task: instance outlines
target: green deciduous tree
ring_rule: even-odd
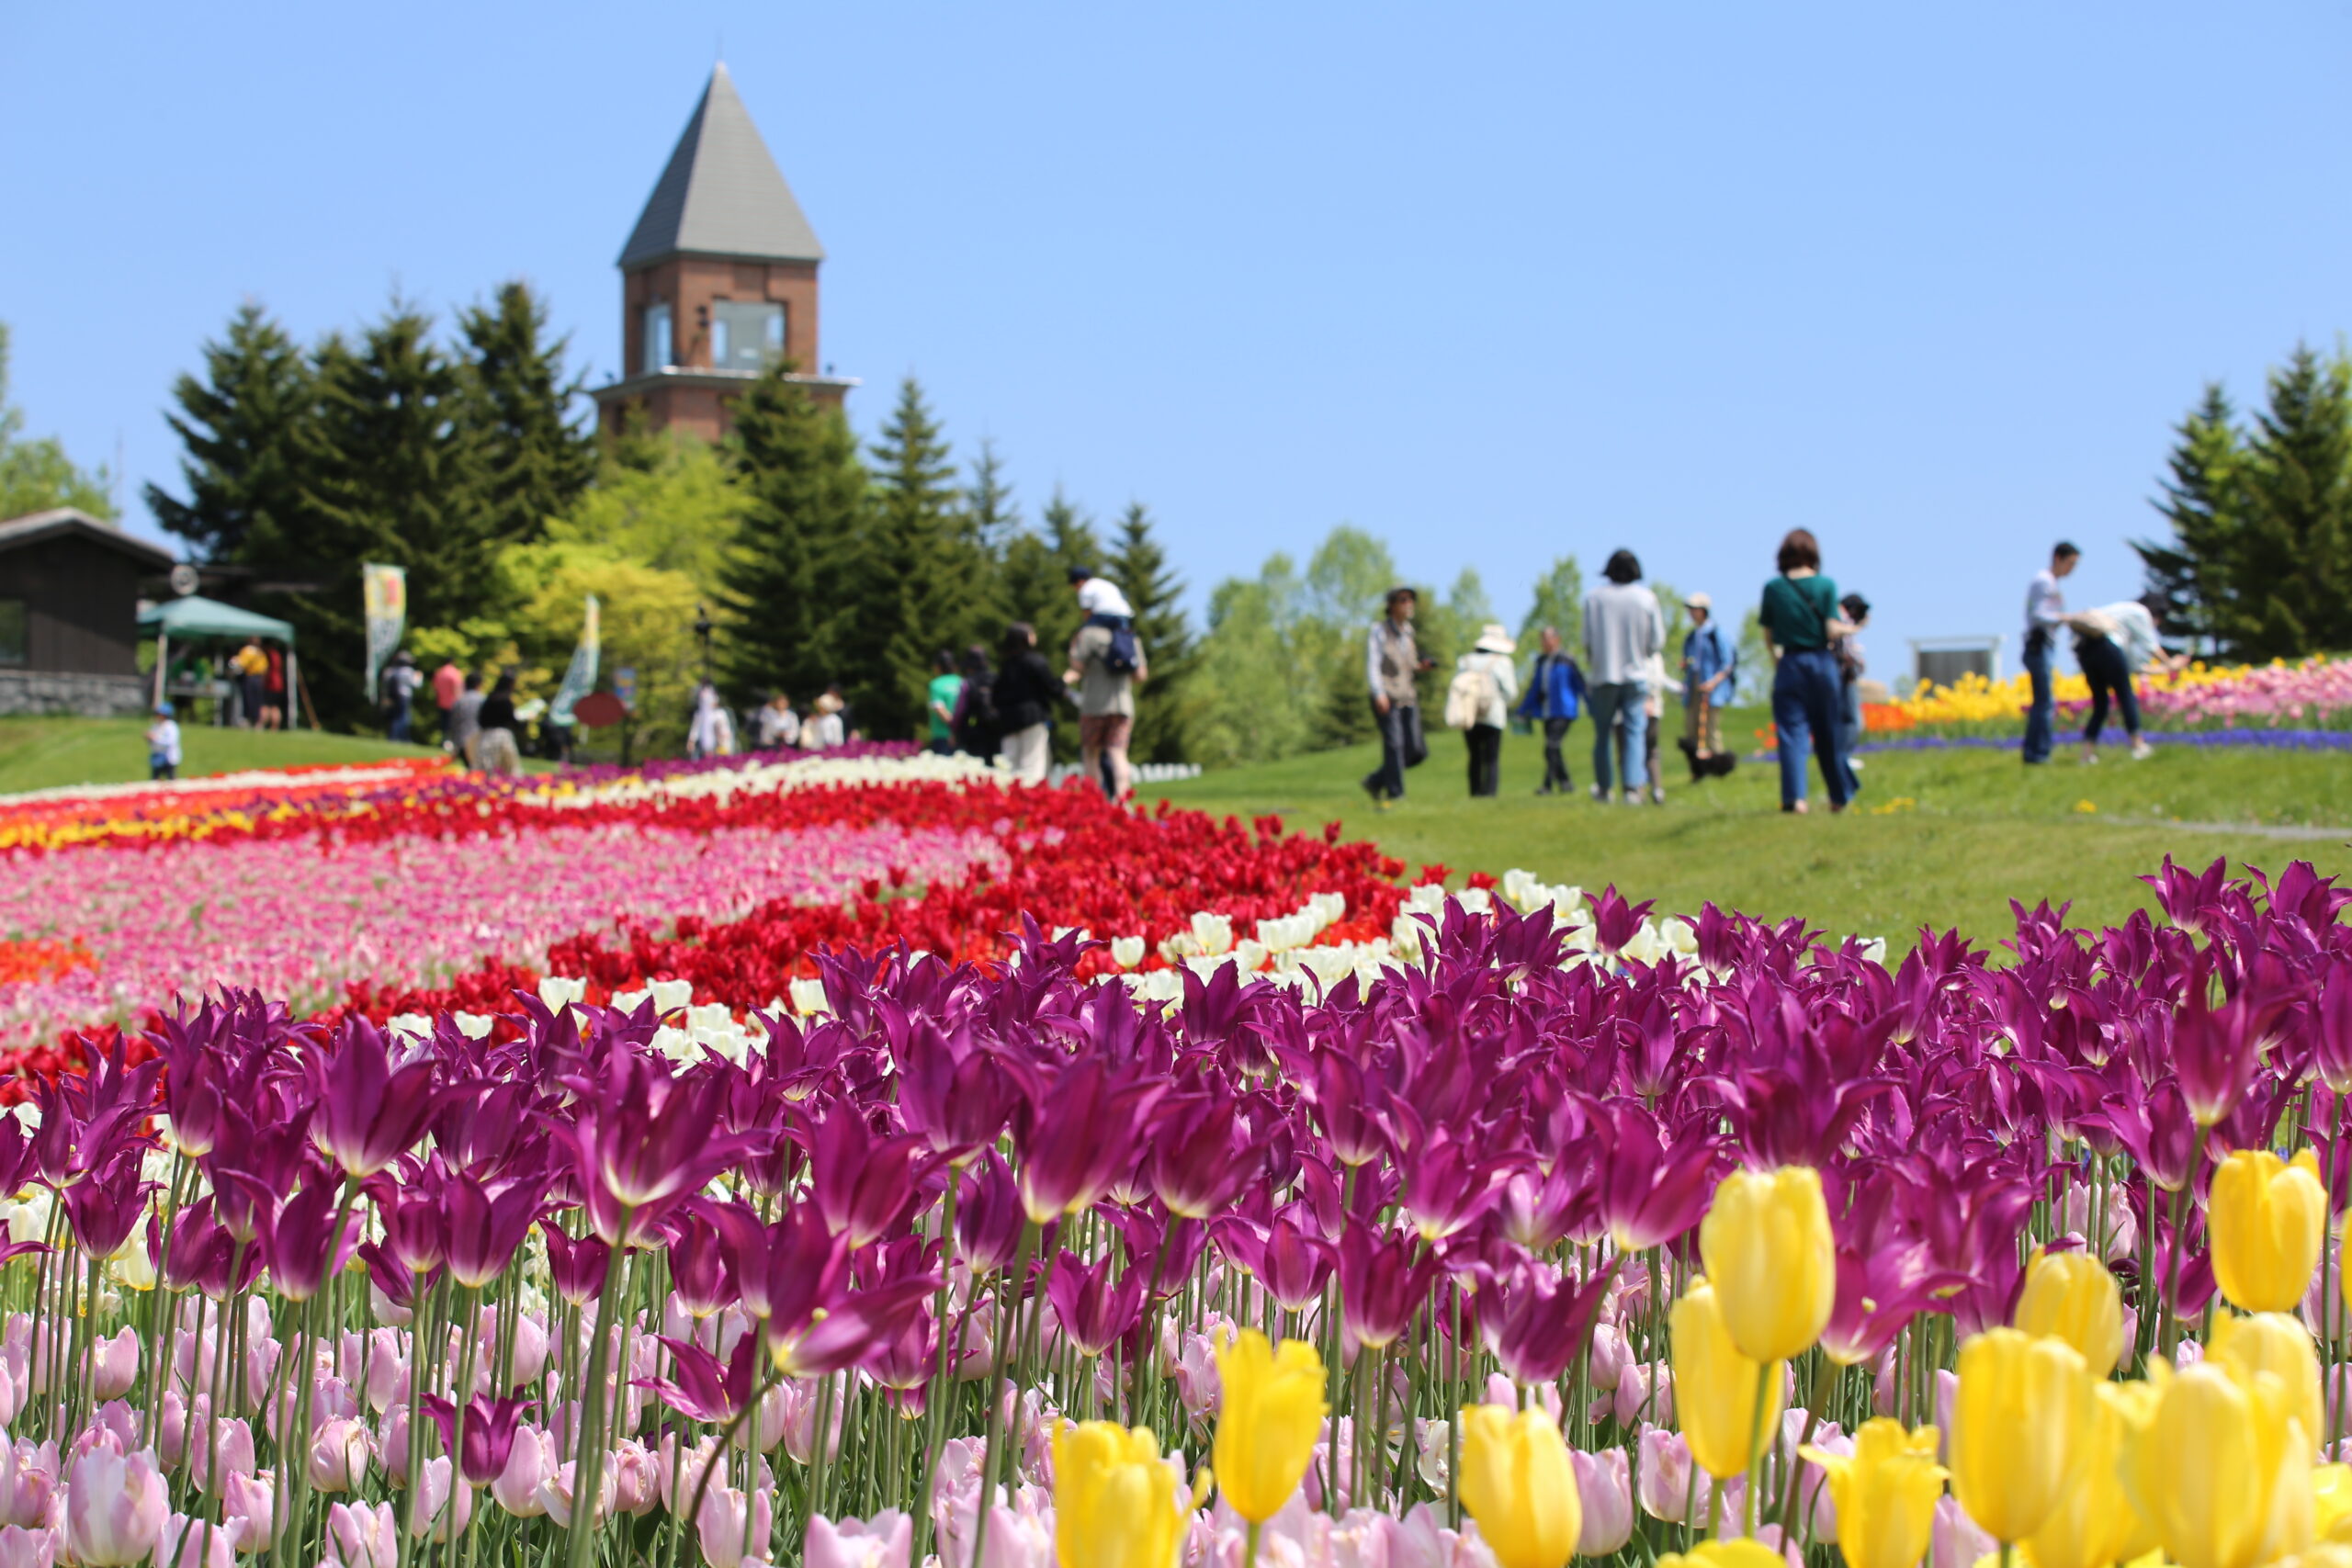
[[[601,462],[595,482],[546,525],[548,542],[594,546],[659,570],[681,573],[708,597],[720,590],[727,557],[752,502],[748,481],[719,450],[691,435],[665,433],[632,448],[627,461],[616,452]]]
[[[1532,604],[1521,623],[1518,638],[1523,653],[1536,646],[1542,630],[1547,626],[1557,631],[1567,651],[1582,662],[1582,607],[1586,591],[1580,566],[1573,554],[1557,558],[1535,583]]]
[[[299,427],[313,413],[315,391],[309,366],[297,344],[256,302],[241,305],[221,339],[203,345],[204,377],[180,376],[172,393],[177,410],[165,419],[185,447],[180,467],[186,501],[149,483],[145,501],[161,526],[188,541],[197,555],[231,563],[242,559],[246,541],[256,532],[284,534],[300,508],[301,481],[296,449]]]
[[[23,414],[8,401],[8,339],[6,324],[0,322],[0,520],[62,507],[73,507],[108,521],[117,514],[110,497],[110,478],[104,467],[87,471],[74,464],[56,438],[22,438]]]

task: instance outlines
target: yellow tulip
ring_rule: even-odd
[[[1972,1519],[1997,1540],[2013,1544],[2041,1529],[2075,1481],[2091,1416],[2092,1387],[2082,1355],[2060,1339],[2032,1337],[2014,1329],[1995,1328],[1973,1337],[1960,1348],[1950,1450],[1952,1491]]]
[[[2249,1568],[2304,1550],[2312,1539],[2312,1443],[2303,1433],[2290,1396],[2272,1374],[2245,1379],[2219,1362],[2205,1362],[2168,1376],[2159,1362],[2151,1369],[2158,1393],[2154,1416],[2124,1472],[2135,1505],[2154,1528],[2168,1560],[2187,1568]]]
[[[2290,1164],[2267,1150],[2239,1150],[2222,1162],[2212,1176],[2208,1211],[2211,1261],[2217,1283],[2225,1299],[2245,1312],[2286,1312],[2294,1311],[2309,1286],[2321,1256],[2330,1204],[2319,1177],[2315,1153],[2306,1147]]]
[[[1313,1455],[1326,1413],[1324,1368],[1317,1352],[1303,1341],[1286,1340],[1277,1348],[1257,1329],[1246,1329],[1236,1341],[1221,1332],[1215,1352],[1222,1391],[1214,1446],[1214,1469],[1227,1503],[1244,1519],[1261,1524],[1280,1510],[1297,1489]]]
[[[1700,1247],[1705,1273],[1720,1289],[1724,1320],[1739,1352],[1755,1361],[1785,1360],[1804,1352],[1818,1339],[1835,1305],[1837,1283],[1836,1246],[1817,1171],[1803,1167],[1782,1167],[1767,1175],[1737,1170],[1720,1182],[1700,1230]]]
[[[2284,1313],[2267,1313],[2241,1318],[2222,1314],[2216,1320],[2205,1358],[2222,1364],[2245,1382],[2266,1371],[2278,1377],[2291,1414],[2302,1423],[2307,1441],[2315,1448],[2323,1439],[2324,1411],[2319,1362],[2311,1336],[2298,1318]]]
[[[1557,1425],[1539,1409],[1515,1413],[1503,1405],[1467,1406],[1462,1410],[1462,1471],[1458,1486],[1463,1505],[1477,1522],[1482,1538],[1502,1568],[1563,1568],[1574,1552],[1581,1528],[1581,1502],[1566,1446]]]
[[[2120,1361],[2123,1346],[2121,1297],[2116,1279],[2101,1261],[2078,1250],[2052,1254],[2038,1251],[2029,1264],[2013,1325],[2026,1334],[2056,1337],[2081,1352],[2093,1379],[2106,1379]]]
[[[2313,1530],[2315,1539],[2342,1548],[2352,1545],[2352,1467],[2339,1462],[2315,1468],[2312,1473]]]
[[[1770,1547],[1748,1538],[1700,1542],[1690,1554],[1663,1554],[1657,1560],[1657,1568],[1786,1568],[1788,1559]]]
[[[1055,1540],[1057,1561],[1097,1568],[1175,1568],[1187,1521],[1176,1500],[1174,1478],[1161,1460],[1155,1437],[1148,1428],[1125,1429],[1112,1422],[1064,1423],[1053,1434]]]
[[[1760,1363],[1740,1352],[1724,1322],[1720,1295],[1710,1280],[1702,1278],[1672,1307],[1669,1319],[1676,1411],[1692,1457],[1711,1475],[1725,1481],[1747,1472],[1761,1442],[1769,1442],[1777,1430],[1784,1395],[1781,1363]],[[1759,1413],[1759,1391],[1765,1403]]]
[[[1897,1420],[1882,1417],[1868,1421],[1856,1431],[1853,1453],[1839,1456],[1808,1446],[1801,1453],[1826,1472],[1838,1519],[1838,1541],[1849,1568],[1915,1568],[1930,1544],[1936,1506],[1942,1494],[1946,1471],[1935,1461],[1939,1434],[1932,1426],[1907,1432]]]
[[[2122,1486],[2120,1471],[2132,1428],[2132,1410],[2125,1398],[2106,1383],[2094,1384],[2095,1402],[2076,1473],[2078,1479],[2036,1531],[2020,1547],[2030,1568],[2100,1568],[2141,1555],[2156,1544]]]

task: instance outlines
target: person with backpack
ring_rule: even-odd
[[[1632,551],[1621,548],[1611,555],[1603,570],[1604,582],[1587,596],[1583,611],[1587,685],[1595,728],[1593,798],[1607,805],[1612,798],[1613,752],[1618,723],[1622,715],[1625,754],[1623,780],[1626,805],[1645,804],[1647,678],[1648,662],[1665,645],[1664,619],[1655,593],[1641,582],[1641,565]]]
[[[1541,631],[1541,650],[1532,665],[1525,693],[1516,711],[1517,717],[1542,725],[1545,762],[1544,779],[1535,793],[1542,795],[1571,793],[1575,785],[1563,754],[1564,739],[1578,714],[1587,692],[1582,670],[1565,649],[1557,628],[1546,625]]]
[[[1049,777],[1051,725],[1056,705],[1066,694],[1038,648],[1035,626],[1024,621],[1010,624],[1002,645],[1001,670],[992,685],[991,695],[1004,760],[1015,783],[1044,784]]]
[[[1405,771],[1419,764],[1427,756],[1419,705],[1417,676],[1435,664],[1419,652],[1412,626],[1419,600],[1415,589],[1399,584],[1385,595],[1385,615],[1371,628],[1366,646],[1366,675],[1372,705],[1382,738],[1383,756],[1379,768],[1361,781],[1377,810],[1386,810],[1405,795]]]
[[[1843,812],[1849,797],[1849,778],[1838,753],[1838,670],[1831,643],[1856,629],[1842,615],[1835,581],[1821,574],[1818,543],[1807,529],[1789,531],[1777,552],[1779,573],[1764,588],[1759,613],[1762,627],[1776,660],[1772,699],[1783,812],[1807,814],[1806,749],[1810,746],[1820,763],[1833,812]]]
[[[1685,734],[1681,743],[1694,782],[1730,772],[1736,757],[1724,751],[1720,730],[1720,712],[1732,700],[1736,678],[1736,649],[1713,614],[1711,595],[1703,592],[1692,593],[1684,604],[1694,625],[1686,637],[1681,654],[1682,693],[1685,708]]]
[[[994,702],[994,676],[985,647],[976,642],[966,649],[962,664],[963,679],[952,726],[956,750],[984,760],[997,753],[1001,728]]]
[[[1447,694],[1446,716],[1449,727],[1464,731],[1467,753],[1469,794],[1472,797],[1495,796],[1499,791],[1499,750],[1511,700],[1517,695],[1516,671],[1511,657],[1517,643],[1499,622],[1485,625],[1472,650],[1461,656]]]
[[[1112,801],[1124,801],[1133,788],[1128,750],[1136,711],[1136,690],[1149,677],[1145,657],[1128,619],[1099,612],[1091,615],[1071,640],[1064,682],[1078,693],[1081,763],[1089,777],[1098,778]]]

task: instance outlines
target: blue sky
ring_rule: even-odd
[[[2072,596],[2089,604],[2139,591],[2125,539],[2145,533],[2170,424],[2212,377],[2245,399],[2299,337],[2331,346],[2352,323],[2352,217],[2342,103],[2352,35],[2347,5],[1430,6],[13,6],[0,12],[0,133],[11,222],[0,255],[0,314],[15,330],[14,399],[84,461],[124,459],[132,526],[148,529],[139,486],[175,474],[167,388],[247,295],[304,335],[363,321],[396,289],[445,311],[517,275],[539,286],[599,381],[618,356],[617,252],[719,50],[826,247],[822,357],[865,382],[852,409],[870,430],[903,373],[920,375],[959,444],[992,434],[1032,510],[1057,482],[1101,514],[1146,500],[1195,592],[1349,521],[1388,537],[1410,574],[1441,581],[1470,564],[1514,622],[1545,562],[1632,545],[1657,577],[1748,603],[1786,526],[1813,525],[1839,581],[1875,599],[1877,666],[1925,634],[2016,631],[2025,577],[2061,534],[2088,551]]]

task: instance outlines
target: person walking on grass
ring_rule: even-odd
[[[2133,676],[2143,670],[2156,676],[2175,675],[2189,662],[2188,655],[2168,655],[2162,647],[2152,612],[2144,601],[2127,601],[2075,615],[2068,619],[2075,633],[2076,660],[2091,691],[2091,707],[2083,736],[2083,762],[2098,763],[2098,745],[2109,711],[2110,696],[2119,710],[2133,760],[2146,760],[2154,751],[2143,736]]]
[[[1833,812],[1843,812],[1849,798],[1849,779],[1838,751],[1838,673],[1831,641],[1855,629],[1840,614],[1835,581],[1821,574],[1818,544],[1809,531],[1798,527],[1785,536],[1777,554],[1778,574],[1764,588],[1760,611],[1762,627],[1776,661],[1772,702],[1781,786],[1781,810],[1807,814],[1806,750],[1809,745],[1820,763]]]
[[[1001,665],[991,690],[993,708],[1001,734],[1001,750],[1015,783],[1044,785],[1049,776],[1051,722],[1056,704],[1063,699],[1064,690],[1037,648],[1035,626],[1024,621],[1010,624],[1001,648]]]
[[[453,659],[445,659],[444,663],[435,671],[431,678],[431,685],[441,722],[441,738],[446,742],[450,735],[455,706],[465,689],[465,673]]]
[[[927,689],[928,749],[936,755],[951,755],[956,749],[955,722],[965,682],[953,653],[944,648],[934,654],[933,673]]]
[[[1434,665],[1419,652],[1413,626],[1419,598],[1414,589],[1399,585],[1387,592],[1385,616],[1371,628],[1367,640],[1365,667],[1371,704],[1382,739],[1383,755],[1379,768],[1361,781],[1377,810],[1385,810],[1405,795],[1405,771],[1419,764],[1427,755],[1416,686],[1417,675]]]
[[[481,715],[488,700],[480,672],[468,672],[462,676],[462,689],[450,708],[447,723],[446,746],[468,770],[479,767],[479,739],[482,731]]]
[[[153,711],[153,721],[145,732],[152,781],[175,780],[182,759],[182,744],[180,728],[175,720],[174,705],[164,700],[157,704]]]
[[[2033,576],[2028,590],[2023,660],[2030,682],[2031,697],[2023,737],[2022,761],[2030,766],[2047,762],[2053,746],[2055,706],[2052,660],[2058,628],[2070,623],[2059,584],[2077,566],[2081,553],[2072,542],[2061,541],[2053,548],[2048,568]]]
[[[1604,583],[1587,596],[1584,607],[1585,669],[1595,731],[1593,798],[1605,804],[1612,800],[1613,757],[1618,720],[1623,716],[1625,749],[1623,777],[1626,805],[1644,803],[1646,674],[1651,659],[1664,648],[1665,629],[1661,609],[1654,592],[1641,583],[1642,567],[1632,551],[1621,548],[1611,555],[1603,570]]]
[[[1857,630],[1837,638],[1833,646],[1839,671],[1839,753],[1847,782],[1849,799],[1860,792],[1860,775],[1864,764],[1855,760],[1854,753],[1865,729],[1860,684],[1866,671],[1866,653],[1858,632],[1867,625],[1871,608],[1868,600],[1859,593],[1848,593],[1839,601],[1843,615]]]
[[[480,770],[489,773],[513,776],[521,773],[520,753],[515,732],[520,728],[514,699],[516,682],[512,671],[500,673],[476,716],[480,728],[474,741]]]
[[[1498,622],[1485,625],[1472,650],[1459,657],[1456,673],[1448,694],[1448,723],[1464,732],[1468,764],[1468,794],[1473,797],[1492,797],[1499,792],[1499,751],[1511,699],[1517,695],[1516,671],[1510,657],[1516,647],[1515,641]]]
[[[1535,793],[1541,795],[1572,793],[1575,785],[1563,754],[1564,741],[1586,698],[1586,678],[1574,659],[1566,650],[1556,627],[1546,626],[1541,629],[1540,650],[1532,666],[1526,689],[1516,716],[1542,727],[1545,762],[1544,780]]]
[[[1723,751],[1719,713],[1732,700],[1736,671],[1736,651],[1713,613],[1711,594],[1694,592],[1684,604],[1693,624],[1681,650],[1682,699],[1685,705],[1683,748],[1694,782],[1718,772],[1714,760]]]

